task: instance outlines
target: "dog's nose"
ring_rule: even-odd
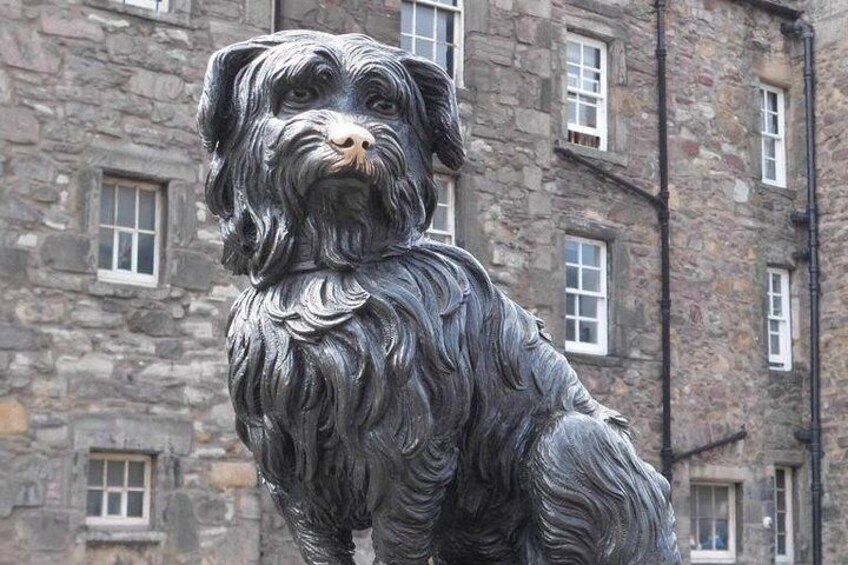
[[[331,144],[345,153],[358,154],[362,154],[370,149],[375,143],[375,137],[366,129],[353,123],[337,123],[331,125],[328,131],[328,139]]]

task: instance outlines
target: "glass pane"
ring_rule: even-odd
[[[698,486],[696,489],[698,497],[699,515],[700,518],[712,518],[713,514],[712,507],[712,488],[708,486]]]
[[[780,296],[773,295],[771,299],[771,305],[772,315],[776,317],[782,317],[782,301]]]
[[[715,521],[715,550],[727,550],[729,547],[729,540],[728,521],[721,519]]]
[[[598,319],[598,298],[585,296],[581,296],[579,301],[580,309],[580,316],[594,319]]]
[[[571,124],[577,124],[577,105],[573,98],[569,97],[567,104],[567,108],[568,116],[567,121]]]
[[[579,288],[578,281],[578,268],[576,267],[568,266],[566,270],[566,286],[569,288]]]
[[[580,88],[580,71],[578,66],[569,64],[567,66],[568,88]]]
[[[567,47],[567,62],[569,63],[580,64],[580,44],[572,42],[568,42]]]
[[[437,200],[438,204],[448,205],[448,190],[444,181],[438,178],[437,177],[436,183],[438,190]]]
[[[768,119],[767,124],[768,128],[767,132],[777,135],[780,133],[779,126],[779,114],[768,114]]]
[[[583,46],[583,65],[589,67],[600,69],[601,54],[600,49],[593,47],[587,46]]]
[[[579,321],[579,341],[586,343],[598,343],[597,322]]]
[[[118,190],[117,224],[126,227],[135,227],[135,219],[136,189],[120,186]]]
[[[111,516],[121,516],[121,493],[113,492],[109,492],[107,495],[107,514]]]
[[[449,67],[449,63],[448,54],[449,48],[445,44],[437,43],[435,47],[436,51],[435,56],[435,61],[437,65],[438,65],[447,71]]]
[[[430,38],[434,38],[434,31],[435,9],[431,7],[422,5],[416,5],[415,24],[415,34],[419,36]]]
[[[729,511],[728,496],[729,488],[717,487],[714,490],[714,515],[716,518],[729,519]]]
[[[575,264],[579,263],[579,243],[570,241],[566,243],[566,262]]]
[[[401,38],[401,48],[407,52],[411,52],[412,50],[412,39],[411,37],[406,35],[402,35]]]
[[[769,337],[769,353],[772,355],[781,355],[780,348],[780,344],[779,335],[771,334]]]
[[[118,262],[117,269],[132,271],[132,233],[121,232],[119,233],[118,248]]]
[[[448,218],[447,207],[443,206],[437,206],[434,212],[433,218],[431,226],[436,229],[444,231],[448,231]]]
[[[770,112],[777,112],[778,108],[778,98],[777,93],[773,92],[767,92],[766,95],[767,110]]]
[[[784,492],[778,492],[776,499],[776,506],[778,511],[786,511],[786,497]]]
[[[771,180],[776,180],[776,165],[775,161],[771,160],[767,160],[765,163],[765,178]]]
[[[786,536],[781,534],[777,535],[777,546],[776,550],[778,555],[782,556],[786,556]]]
[[[436,29],[436,37],[437,41],[445,43],[454,43],[454,18],[452,13],[443,11],[439,11],[437,14]]]
[[[129,461],[128,478],[128,487],[144,487],[144,477],[145,463],[140,461]]]
[[[777,531],[782,532],[786,531],[786,513],[778,513],[777,518]]]
[[[764,138],[764,150],[765,156],[767,160],[774,160],[776,156],[776,143],[775,139],[771,138]]]
[[[582,244],[582,263],[589,266],[600,267],[600,247],[595,245],[587,244]]]
[[[127,492],[127,517],[143,517],[143,500],[144,492]]]
[[[434,55],[433,51],[434,43],[432,40],[428,40],[417,38],[415,40],[414,54],[421,56],[430,60],[434,60]]]
[[[402,2],[401,7],[401,33],[408,34],[412,34],[413,5],[408,2]]]
[[[576,303],[577,299],[576,295],[572,294],[566,294],[566,312],[567,316],[572,316],[576,315]]]
[[[600,73],[588,69],[584,69],[583,74],[583,89],[592,92],[600,92]]]
[[[698,544],[696,540],[700,539],[699,538],[698,533],[698,522],[694,516],[694,511],[693,515],[690,519],[690,549],[698,549]]]
[[[103,492],[100,490],[90,490],[87,492],[86,509],[86,516],[102,516],[102,496]]]
[[[101,190],[100,211],[100,224],[112,225],[114,222],[115,194],[115,190],[114,186],[108,185],[104,185]]]
[[[597,128],[597,108],[586,104],[581,104],[579,114],[579,124],[592,128]]]
[[[117,486],[121,487],[124,486],[124,468],[125,462],[121,461],[107,461],[107,470],[106,477],[108,486]]]
[[[775,273],[772,273],[771,276],[772,294],[780,294],[781,290],[781,276]]]
[[[566,341],[576,341],[576,320],[572,319],[566,319]]]
[[[587,291],[596,292],[600,292],[600,270],[586,269],[582,269],[582,289]]]
[[[103,486],[103,460],[94,459],[90,459],[88,466],[88,486]]]
[[[100,228],[99,232],[98,263],[99,268],[111,270],[113,267],[112,261],[113,257],[114,230],[110,228]]]
[[[148,190],[139,190],[139,201],[138,228],[145,230],[155,230],[156,199],[156,193]]]
[[[707,518],[701,518],[699,521],[699,526],[698,549],[705,550],[709,550],[713,549],[712,536],[712,521]]]
[[[140,233],[138,236],[138,245],[137,272],[140,273],[152,275],[154,271],[155,247],[154,242],[155,236],[151,234],[146,234]]]
[[[775,470],[775,481],[777,489],[785,489],[785,472],[781,469]]]

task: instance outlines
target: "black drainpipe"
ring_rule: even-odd
[[[271,4],[271,16],[270,29],[271,33],[276,33],[274,32],[281,31],[279,25],[282,14],[282,7],[283,0],[269,0]]]
[[[671,485],[673,476],[674,453],[672,448],[671,377],[670,312],[671,308],[670,287],[670,243],[668,173],[667,92],[666,81],[665,6],[665,0],[656,0],[656,52],[657,74],[659,175],[660,183],[659,197],[661,204],[659,211],[661,258],[661,297],[660,301],[661,319],[662,367],[661,371],[662,389],[662,441],[661,454],[662,473]]]
[[[816,156],[815,137],[815,103],[814,30],[812,24],[796,18],[792,23],[783,24],[780,29],[787,35],[802,38],[804,50],[804,81],[805,103],[807,199],[806,216],[808,247],[806,251],[809,273],[810,323],[810,402],[811,418],[808,436],[811,456],[811,484],[813,565],[822,564],[822,502],[823,488],[821,476],[821,462],[822,456],[820,406],[820,356],[819,345],[820,323],[820,283]]]

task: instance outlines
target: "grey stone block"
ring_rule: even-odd
[[[65,549],[69,541],[70,529],[70,517],[64,513],[45,510],[36,514],[27,516],[21,519],[21,524],[25,532],[31,549],[37,551],[59,551]]]
[[[94,259],[90,238],[68,234],[54,234],[46,237],[41,249],[41,257],[45,264],[57,270],[80,273],[87,273],[94,270]]]
[[[79,451],[96,449],[132,450],[153,453],[160,453],[178,455],[187,455],[191,450],[193,434],[192,422],[154,416],[133,416],[99,414],[81,416],[73,423],[73,448]]]
[[[189,494],[178,492],[169,497],[164,514],[164,522],[171,533],[169,541],[178,553],[190,553],[198,548],[197,520],[195,516],[192,501]]]
[[[45,337],[39,332],[35,330],[6,324],[0,325],[0,350],[12,350],[16,351],[27,350],[34,350],[40,348],[45,342]]]
[[[128,322],[128,329],[133,332],[141,333],[155,337],[162,337],[178,335],[180,332],[179,328],[171,315],[167,312],[159,310],[138,310],[129,315]]]
[[[0,277],[18,281],[26,280],[27,273],[26,273],[29,260],[29,252],[25,250],[4,247],[0,249]]]
[[[187,251],[175,251],[172,256],[172,268],[170,281],[172,285],[191,290],[208,291],[219,270],[215,260],[203,254]]]

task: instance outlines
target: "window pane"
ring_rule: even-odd
[[[584,90],[597,93],[600,92],[600,74],[599,72],[587,69],[584,69],[583,74],[583,80],[582,87]]]
[[[781,532],[785,532],[786,530],[786,514],[784,513],[779,513],[777,516],[777,531]]]
[[[416,10],[415,19],[415,34],[419,36],[430,38],[434,38],[434,28],[435,10],[431,7],[418,4],[415,9]]]
[[[566,313],[568,316],[572,316],[576,315],[576,303],[577,299],[576,295],[572,294],[566,294]]]
[[[567,62],[569,63],[580,64],[580,44],[573,42],[568,42],[567,47]]]
[[[109,492],[107,495],[107,514],[111,516],[121,516],[121,493]]]
[[[155,230],[156,197],[156,193],[149,190],[139,190],[139,213],[138,215],[139,229],[148,230]]]
[[[101,192],[100,209],[100,224],[112,225],[114,222],[115,194],[115,190],[114,186],[108,185],[103,185]]]
[[[768,132],[777,135],[780,133],[779,122],[779,114],[768,114],[767,127],[768,125]]]
[[[401,32],[405,34],[412,34],[413,4],[407,2],[403,2],[401,6]]]
[[[401,38],[401,48],[406,51],[411,52],[412,50],[412,39],[411,37],[406,35],[402,35]]]
[[[145,463],[140,461],[129,461],[128,478],[128,487],[144,487],[144,477]]]
[[[769,353],[772,355],[780,355],[780,344],[779,335],[771,334],[769,337],[770,342]]]
[[[568,64],[567,68],[568,88],[580,88],[580,71],[578,66],[570,64]]]
[[[102,496],[103,492],[100,490],[88,490],[86,502],[86,516],[102,516]]]
[[[453,13],[442,11],[437,12],[436,31],[436,37],[437,41],[445,43],[454,43],[454,18]]]
[[[783,469],[779,469],[775,471],[775,481],[777,489],[785,489],[785,473]]]
[[[766,160],[765,165],[765,171],[764,175],[766,179],[772,180],[776,180],[776,165],[775,161],[771,160]]]
[[[600,270],[586,269],[585,267],[582,271],[582,289],[587,291],[596,292],[600,292]]]
[[[566,341],[576,341],[576,320],[572,319],[566,319]]]
[[[698,495],[698,503],[699,517],[704,518],[712,518],[713,514],[712,509],[712,488],[708,486],[698,486],[696,488]]]
[[[577,124],[577,104],[573,98],[569,97],[567,104],[568,119],[568,123],[573,124]]]
[[[118,262],[117,269],[132,271],[132,234],[125,232],[119,232],[118,249]]]
[[[446,207],[442,206],[437,206],[434,212],[432,223],[432,227],[439,230],[448,231],[448,212]]]
[[[449,59],[449,53],[450,49],[446,44],[437,43],[435,47],[436,51],[435,56],[435,60],[436,64],[443,68],[450,74],[452,74],[452,69],[450,68],[450,64],[453,61]],[[452,51],[450,57],[452,60]]]
[[[103,460],[95,459],[90,459],[88,466],[88,486],[103,486]]]
[[[776,317],[782,317],[782,298],[778,295],[773,295],[771,298],[771,303],[772,315]]]
[[[777,537],[777,548],[776,550],[778,555],[785,556],[787,552],[786,551],[786,536],[783,534],[779,534]]]
[[[767,110],[771,112],[777,112],[778,108],[778,97],[777,93],[773,92],[767,92],[766,94]]]
[[[715,521],[715,539],[714,541],[716,550],[728,550],[729,546],[728,520],[721,519]]]
[[[566,286],[569,288],[579,288],[578,279],[578,268],[576,267],[568,266],[566,269]]]
[[[579,341],[585,343],[598,343],[597,322],[579,321]]]
[[[414,54],[418,55],[425,58],[432,60],[434,59],[434,55],[433,51],[434,43],[432,40],[428,40],[417,38],[415,40]]]
[[[600,267],[600,247],[595,245],[587,244],[582,244],[582,263],[589,266]]]
[[[114,230],[110,228],[100,228],[99,232],[98,261],[98,268],[112,270],[113,266],[112,262],[113,258]]]
[[[120,186],[118,189],[118,199],[117,224],[126,227],[135,227],[135,211],[136,189]]]
[[[576,264],[579,263],[579,243],[570,241],[566,243],[566,260],[568,263],[572,263]]]
[[[591,67],[596,69],[600,69],[600,65],[601,55],[600,49],[593,47],[587,46],[583,46],[583,64],[586,66]]]
[[[595,107],[584,104],[580,104],[579,119],[579,124],[592,128],[597,128],[597,108]]]
[[[705,550],[709,550],[713,549],[712,536],[712,521],[707,518],[701,518],[699,521],[699,528],[698,549]]]
[[[764,150],[765,156],[767,160],[774,160],[776,156],[776,140],[772,138],[764,138]]]
[[[728,489],[723,487],[715,487],[714,490],[714,515],[716,518],[729,519]]]
[[[786,497],[784,492],[778,492],[776,499],[776,505],[778,511],[786,511]]]
[[[127,492],[127,517],[143,517],[143,500],[144,492]]]
[[[154,271],[155,248],[154,241],[155,237],[151,234],[140,233],[138,236],[138,244],[137,273],[153,275]]]
[[[125,461],[113,461],[111,460],[106,462],[107,464],[107,470],[106,477],[108,486],[124,486],[124,469]]]
[[[580,310],[580,316],[597,319],[598,315],[598,298],[585,296],[581,296],[579,300]]]

